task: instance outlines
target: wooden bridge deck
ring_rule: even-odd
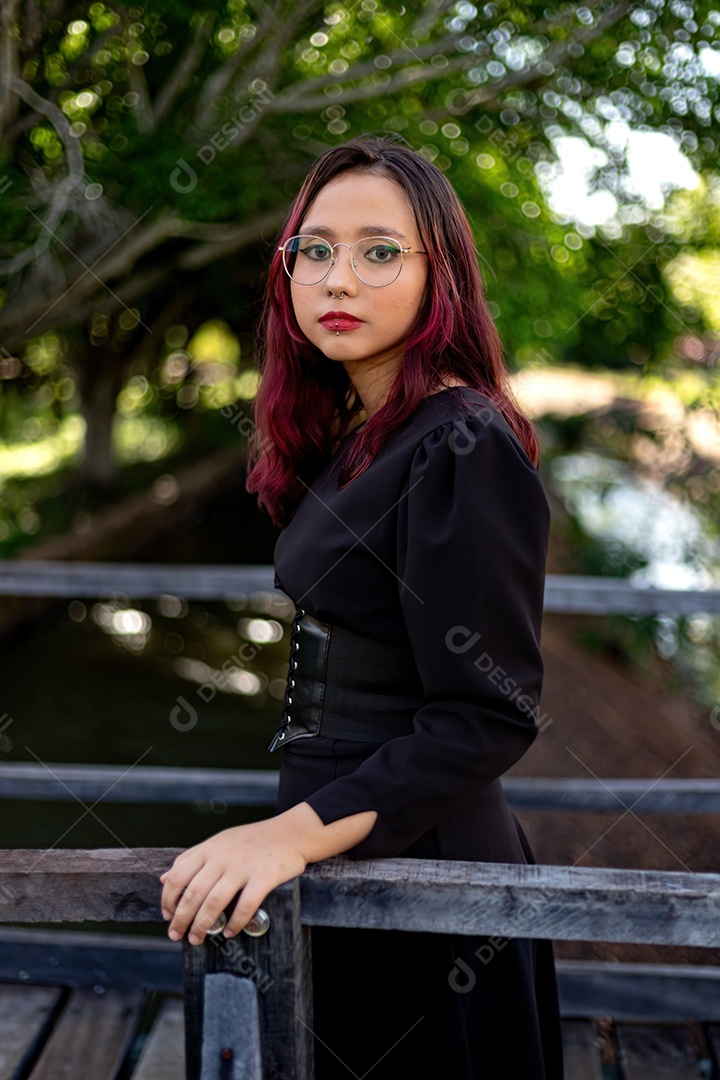
[[[185,1074],[183,996],[136,989],[46,986],[8,983],[0,985],[0,1080],[131,1080],[180,1080]],[[696,1022],[679,1024],[622,1021],[603,1018],[564,1018],[563,1025],[567,1080],[713,1080],[720,1075],[720,1024]]]
[[[133,1080],[181,1080],[185,1073],[183,1001],[181,995],[160,995],[140,989],[105,989],[57,987],[17,984],[0,985],[0,1080],[59,1080],[68,1076],[76,1080],[116,1080],[121,1076]]]

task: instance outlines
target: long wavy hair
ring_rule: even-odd
[[[247,492],[258,492],[258,503],[281,528],[287,525],[307,487],[331,456],[353,420],[363,407],[342,364],[330,360],[302,334],[294,313],[290,285],[278,247],[298,232],[307,210],[325,184],[350,168],[391,179],[402,186],[413,209],[422,247],[428,254],[428,281],[421,306],[404,345],[404,358],[386,401],[353,440],[338,482],[344,486],[366,469],[392,432],[406,421],[445,375],[454,375],[486,396],[498,408],[537,468],[540,458],[537,439],[531,423],[521,412],[510,388],[500,339],[486,303],[473,234],[460,200],[444,174],[404,141],[402,136],[363,134],[324,153],[311,168],[288,213],[270,265],[264,303],[256,331],[258,361],[261,377],[254,407],[254,428],[248,446]]]

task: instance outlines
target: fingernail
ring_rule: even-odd
[[[165,909],[162,909],[162,915],[164,919],[169,920],[171,917],[171,913]]]
[[[191,944],[195,945],[200,944],[201,940],[200,936],[194,933],[189,936],[189,940]]]
[[[178,930],[172,929],[168,931],[168,936],[173,940],[178,940],[181,936]]]

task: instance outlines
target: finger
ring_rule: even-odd
[[[224,937],[230,937],[240,932],[250,921],[257,910],[263,903],[272,887],[254,881],[248,883],[242,891],[239,898],[223,931]]]
[[[204,864],[203,857],[197,853],[194,858],[179,866],[176,861],[165,880],[161,896],[161,907],[173,913],[184,889],[192,878],[201,870]]]
[[[163,881],[178,864],[182,860],[187,856],[191,854],[199,854],[197,850],[198,844],[192,848],[187,849],[179,854],[176,858],[173,866],[169,868],[160,875],[158,880]]]
[[[168,932],[169,937],[174,940],[182,938],[207,895],[217,882],[219,875],[218,870],[205,870],[198,873],[186,887],[176,906]]]
[[[162,894],[160,903],[163,913],[167,912],[167,917],[172,918],[180,901],[185,891],[186,885],[176,886],[166,883]]]
[[[163,918],[164,919],[173,919],[173,913],[165,907],[163,907],[162,897],[161,895],[160,906]],[[160,874],[160,880],[164,886],[165,880],[170,871],[167,869],[164,874]]]
[[[207,933],[213,926],[223,911],[245,883],[243,880],[239,880],[236,874],[226,875],[218,881],[208,894],[205,900],[197,912],[189,931],[189,942],[194,945],[202,943]]]

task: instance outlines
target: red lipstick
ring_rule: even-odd
[[[362,325],[362,321],[351,315],[346,312],[340,311],[330,311],[321,317],[319,321],[328,329],[332,331],[344,331],[356,329]]]

